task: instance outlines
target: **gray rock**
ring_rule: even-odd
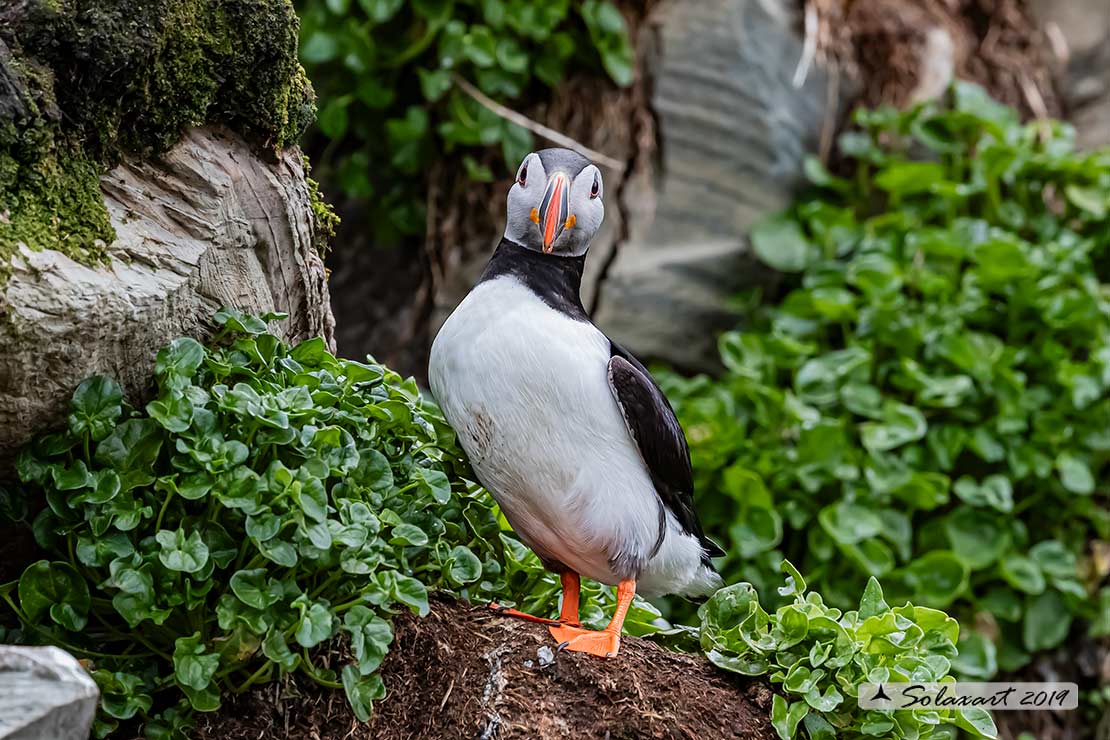
[[[75,658],[55,647],[29,647],[0,645],[0,740],[85,740],[89,735],[98,704],[99,691],[94,681]]]
[[[300,150],[289,149],[276,162],[263,162],[240,136],[219,128],[190,130],[170,152],[152,162],[125,162],[101,178],[101,187],[117,238],[109,247],[110,264],[97,266],[82,265],[58,252],[21,250],[12,260],[12,274],[0,293],[0,472],[23,443],[41,430],[63,423],[69,396],[82,379],[97,372],[118,378],[132,402],[140,402],[149,388],[156,350],[176,336],[206,337],[214,328],[210,317],[223,304],[258,313],[281,310],[291,316],[272,328],[290,342],[322,334],[330,343],[334,327],[323,263],[313,244],[313,218]]]
[[[717,363],[716,335],[740,320],[729,303],[739,289],[771,282],[774,276],[754,260],[746,235],[756,222],[788,205],[800,180],[804,155],[816,151],[827,114],[829,76],[821,69],[812,67],[800,89],[791,83],[804,46],[789,10],[795,4],[768,0],[669,0],[656,10],[657,35],[646,55],[647,73],[653,81],[651,106],[656,116],[659,153],[657,171],[637,176],[621,190],[626,236],[598,287],[594,318],[613,338],[644,357],[662,359],[686,368],[703,368]]]

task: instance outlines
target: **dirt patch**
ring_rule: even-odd
[[[819,58],[831,60],[861,82],[860,102],[870,107],[887,102],[901,107],[942,91],[952,76],[980,83],[997,99],[1020,110],[1026,117],[1060,116],[1061,106],[1052,75],[1052,58],[1047,41],[1023,0],[807,0],[805,10],[809,15],[809,34],[815,38]]]
[[[1018,672],[997,677],[994,681],[1039,682],[1075,682],[1079,687],[1081,697],[1079,710],[1073,711],[1059,711],[996,712],[994,716],[1002,740],[1019,740],[1023,733],[1030,733],[1038,740],[1105,740],[1110,737],[1110,710],[1087,701],[1082,697],[1110,684],[1110,638],[1091,638],[1082,630],[1073,630],[1072,638],[1059,649],[1037,656],[1033,662]]]
[[[672,653],[644,639],[624,638],[619,658],[607,661],[581,654],[555,653],[545,657],[554,644],[544,627],[498,616],[485,609],[437,602],[426,619],[405,615],[395,620],[396,640],[381,669],[390,694],[376,706],[371,722],[360,726],[351,715],[341,691],[329,691],[303,681],[286,680],[229,702],[215,715],[203,715],[195,737],[202,740],[239,740],[282,737],[312,738],[316,740],[416,740],[600,738],[691,739],[745,738],[751,740],[776,737],[769,721],[772,693],[765,683],[721,672],[701,657]]]

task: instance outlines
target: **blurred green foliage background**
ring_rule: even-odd
[[[319,121],[305,142],[318,176],[336,196],[343,195],[364,200],[376,232],[374,242],[388,247],[425,231],[426,173],[432,162],[447,156],[456,158],[472,179],[486,181],[495,175],[473,155],[480,148],[499,146],[510,172],[536,145],[529,131],[494,114],[454,84],[453,74],[468,80],[488,97],[514,107],[549,98],[552,89],[574,72],[606,74],[620,86],[632,81],[634,56],[624,18],[615,5],[607,0],[533,2],[518,0],[302,0],[296,4],[301,18],[301,58],[318,94]]]
[[[792,289],[780,302],[747,296],[751,325],[720,337],[722,376],[662,376],[690,439],[700,509],[709,529],[727,545],[726,581],[748,580],[773,604],[778,563],[787,556],[834,605],[852,605],[871,575],[880,579],[890,600],[947,609],[963,622],[958,671],[979,680],[1024,667],[1035,653],[1064,645],[1075,619],[1092,636],[1110,635],[1110,587],[1106,586],[1110,514],[1105,483],[1110,457],[1110,152],[1076,153],[1070,125],[1045,121],[1026,124],[975,86],[957,84],[950,100],[899,113],[890,108],[856,114],[856,128],[842,135],[843,176],[835,176],[813,159],[807,169],[813,188],[787,213],[765,220],[751,235],[759,259],[791,276]]]

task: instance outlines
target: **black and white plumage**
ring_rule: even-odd
[[[587,247],[602,218],[600,172],[587,160],[568,150],[547,150],[528,156],[509,195],[507,231],[477,284],[443,325],[432,347],[429,372],[431,389],[464,448],[480,481],[494,495],[517,534],[555,572],[569,571],[608,584],[634,579],[640,593],[697,596],[712,592],[722,584],[709,558],[723,553],[704,536],[693,506],[693,483],[686,440],[671,407],[643,365],[593,325],[581,303],[579,292]]]

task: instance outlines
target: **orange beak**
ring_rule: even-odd
[[[565,173],[557,172],[549,180],[540,208],[540,221],[539,225],[543,240],[543,252],[549,255],[552,251],[554,243],[566,227],[569,219],[568,212],[569,208],[567,178]]]

